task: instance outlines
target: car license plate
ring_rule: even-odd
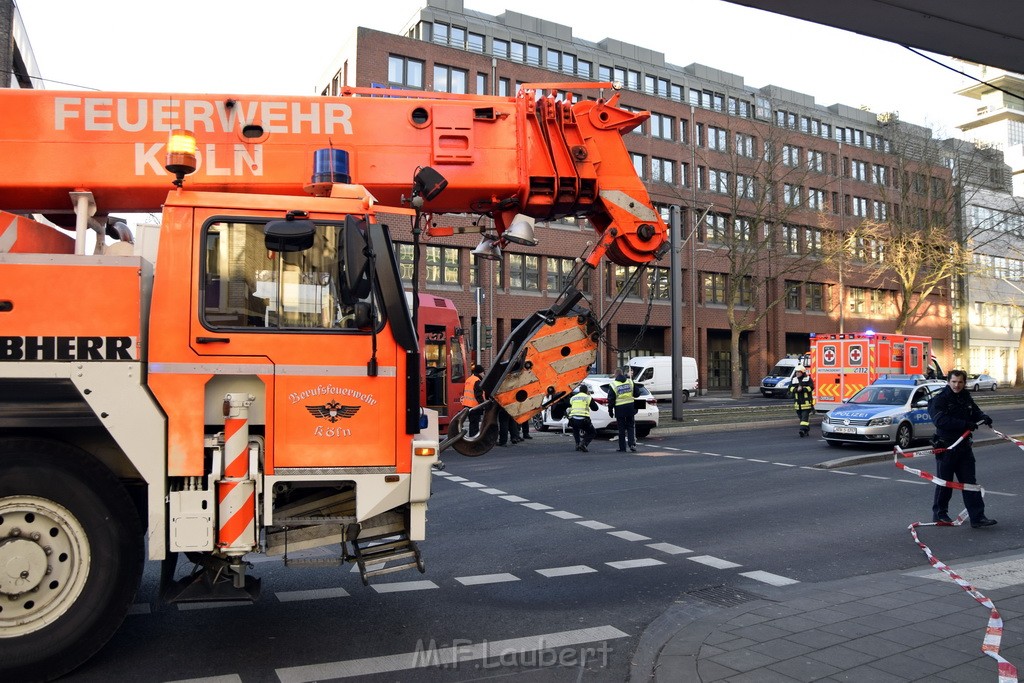
[[[856,434],[856,428],[852,427],[845,427],[841,426],[839,427],[834,427],[834,432],[842,434]]]

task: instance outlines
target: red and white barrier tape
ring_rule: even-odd
[[[999,654],[1003,630],[1003,621],[994,603],[934,555],[929,547],[921,541],[917,533],[917,528],[924,526],[959,526],[966,521],[968,514],[966,508],[952,522],[912,523],[908,527],[914,541],[925,554],[932,566],[947,575],[976,601],[990,610],[990,614],[981,650],[997,662],[998,683],[1018,683],[1017,668]],[[984,497],[984,490],[979,484],[966,484],[943,480],[928,472],[904,466],[898,459],[929,456],[954,448],[971,435],[967,430],[956,442],[943,449],[924,448],[911,451],[903,451],[898,445],[894,449],[894,462],[896,467],[938,485],[958,490],[977,491]],[[1013,443],[1024,451],[1024,442],[1020,441],[993,429],[998,436]]]

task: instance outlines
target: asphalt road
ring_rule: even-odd
[[[160,607],[155,603],[157,567],[149,565],[135,611],[109,645],[67,681],[303,681],[351,678],[361,681],[462,681],[510,678],[532,681],[641,681],[659,642],[659,618],[670,606],[684,604],[691,613],[754,596],[764,587],[803,584],[928,565],[906,530],[907,524],[929,517],[932,486],[897,470],[890,461],[836,469],[816,467],[822,461],[866,451],[830,448],[818,438],[798,439],[794,416],[752,428],[724,425],[703,430],[665,429],[643,441],[637,454],[616,454],[614,441],[596,440],[588,454],[574,452],[570,435],[534,432],[535,439],[473,459],[446,452],[446,471],[436,474],[425,543],[426,575],[407,572],[384,576],[367,588],[349,568],[285,569],[278,560],[254,562],[253,573],[263,578],[263,597],[255,605]],[[1024,542],[1024,518],[1017,498],[1024,489],[1022,452],[1007,442],[977,446],[980,482],[987,487],[988,514],[1001,522],[994,529],[942,535],[932,549],[947,562],[1019,549]],[[1024,432],[1024,407],[991,407],[996,428],[1013,433]],[[931,458],[914,461],[927,469]]]

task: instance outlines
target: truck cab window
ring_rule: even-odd
[[[201,293],[203,322],[209,329],[351,330],[368,329],[370,303],[369,296],[352,305],[344,304],[339,296],[340,269],[339,256],[344,226],[336,224],[319,224],[312,248],[299,252],[273,252],[266,249],[264,243],[264,223],[217,221],[208,225],[204,232],[204,252]]]

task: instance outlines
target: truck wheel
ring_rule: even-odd
[[[901,449],[905,449],[911,446],[913,439],[912,429],[910,425],[906,423],[902,423],[898,428],[895,439],[896,443]]]
[[[134,599],[143,569],[143,534],[137,511],[123,485],[88,453],[64,444],[41,440],[14,438],[0,441],[0,569],[0,680],[50,680],[71,671],[97,652],[116,631]]]

